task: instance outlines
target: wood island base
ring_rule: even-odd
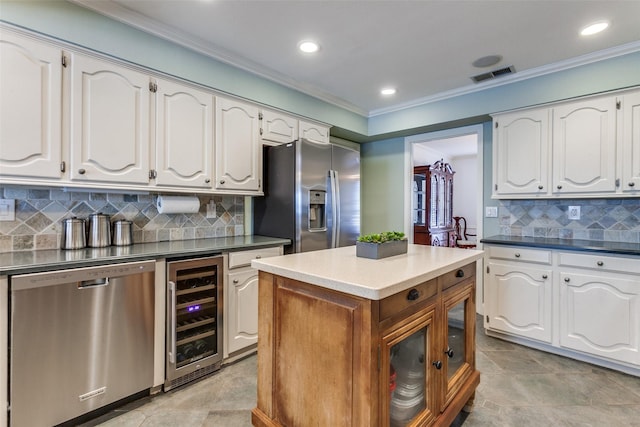
[[[475,262],[474,261],[378,301],[330,289],[263,271],[259,275],[258,405],[252,412],[253,426],[448,426],[462,410],[471,411],[480,376],[475,366]],[[392,404],[395,372],[406,368],[397,361],[411,339],[417,344],[420,366],[420,386],[423,394],[417,397],[419,404],[405,420],[398,421],[398,406]]]

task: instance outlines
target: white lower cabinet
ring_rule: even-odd
[[[485,305],[488,309],[487,313],[489,328],[545,342],[551,344],[552,330],[552,272],[550,268],[546,268],[526,266],[521,263],[509,263],[502,264],[490,262],[488,268],[490,272]]]
[[[284,249],[280,246],[239,252],[230,252],[227,257],[227,277],[224,288],[224,308],[223,312],[224,332],[224,346],[223,353],[225,358],[241,355],[254,349],[258,338],[258,271],[250,267],[251,260],[281,255]]]
[[[569,251],[562,251],[486,245],[486,249],[489,257],[485,285],[485,328],[490,335],[492,331],[506,339],[631,373],[640,377],[640,257]],[[513,261],[516,256],[523,260]]]

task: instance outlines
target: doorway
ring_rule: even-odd
[[[464,127],[416,135],[405,138],[405,186],[405,204],[404,229],[410,243],[413,243],[413,207],[416,203],[412,189],[413,181],[413,166],[427,165],[441,159],[452,165],[454,171],[453,216],[462,216],[466,218],[468,232],[475,235],[478,243],[483,235],[483,129],[482,124]],[[477,263],[476,292],[477,312],[483,314],[483,262],[481,258]],[[481,249],[480,243],[476,248]]]

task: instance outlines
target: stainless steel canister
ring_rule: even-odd
[[[86,247],[86,233],[85,220],[74,217],[62,220],[61,249],[78,249]]]
[[[96,213],[89,216],[88,242],[88,246],[95,248],[106,247],[111,245],[111,227],[109,214]]]
[[[127,246],[133,244],[133,226],[132,221],[126,220],[117,220],[113,222],[112,244],[116,246]]]

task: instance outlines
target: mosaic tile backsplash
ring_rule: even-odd
[[[537,200],[501,200],[498,209],[498,215],[500,223],[500,234],[510,236],[539,237],[570,239],[583,239],[601,241],[640,243],[640,198],[627,198],[623,199]],[[572,220],[568,219],[569,206],[580,206],[580,220]]]
[[[134,225],[133,238],[135,243],[181,240],[244,235],[244,196],[198,195],[201,205],[200,212],[193,214],[159,214],[156,205],[157,195],[135,195],[98,192],[66,192],[61,189],[48,188],[38,189],[16,186],[0,186],[0,198],[16,200],[15,221],[0,221],[0,252],[25,251],[59,248],[63,219],[71,217],[86,218],[93,213],[100,212],[111,216],[111,220],[124,219],[131,220]],[[216,207],[216,218],[206,218],[206,206],[212,200]]]

